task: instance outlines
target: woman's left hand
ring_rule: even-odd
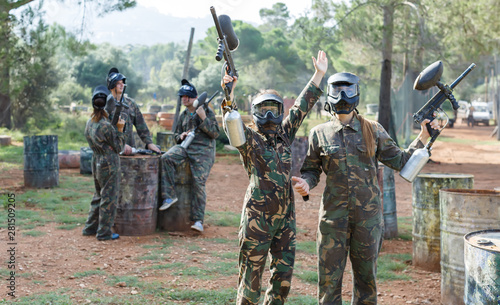
[[[429,132],[428,132],[426,124],[430,123],[431,128],[437,130],[441,129],[440,128],[439,123],[437,119],[435,119],[431,121],[428,119],[426,119],[421,122],[421,131],[419,137],[421,141],[425,144],[430,136]]]

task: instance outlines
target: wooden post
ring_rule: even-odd
[[[188,77],[188,72],[190,56],[192,47],[194,32],[195,28],[191,28],[190,38],[189,41],[188,46],[185,63],[184,62],[184,67],[182,77],[181,79],[187,79]],[[172,127],[172,131],[175,131],[178,121],[180,111],[181,103],[181,98],[179,95],[178,99],[176,109],[173,126]]]

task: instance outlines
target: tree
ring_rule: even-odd
[[[11,67],[16,64],[16,59],[11,52],[13,48],[14,44],[17,39],[13,33],[13,28],[16,24],[15,18],[12,14],[13,10],[23,7],[34,1],[32,0],[0,0],[0,127],[12,128],[12,120],[11,116],[12,112],[11,98],[10,77]],[[97,0],[78,0],[78,6],[82,3],[91,3],[95,4],[98,13],[101,15],[114,11],[120,11],[135,6],[135,0],[111,0],[104,3]],[[39,14],[41,8],[41,4],[33,10],[33,14]]]
[[[281,29],[286,30],[288,22],[290,15],[287,6],[283,3],[280,2],[273,4],[272,8],[268,9],[264,8],[260,9],[259,14],[261,18],[266,23],[262,27],[266,29],[280,28]]]

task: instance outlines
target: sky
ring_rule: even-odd
[[[242,20],[256,26],[262,23],[259,14],[260,8],[271,8],[274,3],[281,2],[286,3],[292,18],[297,18],[305,15],[306,11],[310,9],[312,0],[295,0],[291,1],[281,0],[214,0],[210,1],[202,0],[138,0],[135,8],[119,12],[110,13],[103,17],[99,17],[88,8],[85,11],[85,24],[83,33],[80,38],[87,39],[95,43],[109,42],[114,45],[121,46],[133,44],[151,45],[161,43],[188,41],[192,27],[195,27],[194,40],[203,39],[208,28],[214,25],[210,11],[210,7],[214,5],[217,15],[225,14],[230,16],[232,20]],[[50,24],[58,23],[70,30],[76,32],[81,32],[84,8],[52,0],[46,0],[44,5],[45,15],[44,19]]]

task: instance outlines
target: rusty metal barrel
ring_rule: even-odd
[[[157,132],[156,143],[158,145],[159,145],[162,151],[166,151],[172,147],[176,144],[175,138],[173,132]]]
[[[396,200],[395,185],[394,174],[394,170],[382,164],[383,172],[383,188],[382,192],[383,196],[383,207],[384,229],[384,238],[388,239],[392,238],[396,238],[398,236],[397,219]]]
[[[500,229],[487,230],[472,232],[464,236],[465,291],[464,296],[464,304],[500,305]]]
[[[464,236],[470,232],[489,229],[498,227],[500,222],[500,192],[492,190],[464,189],[443,189],[439,191],[440,204],[441,252],[441,303],[445,305],[459,305],[464,304],[463,298],[464,294],[465,277],[464,256]]]
[[[159,156],[138,155],[136,156],[120,156],[120,189],[114,226],[115,232],[122,235],[127,236],[147,235],[155,232],[157,220],[158,198]]]
[[[158,229],[166,231],[187,231],[191,229],[191,205],[193,198],[192,187],[193,181],[192,173],[189,160],[187,160],[176,167],[175,180],[175,189],[178,201],[167,210],[163,211],[159,211],[158,220]],[[170,149],[184,149],[179,144]]]
[[[60,169],[63,168],[79,168],[80,166],[80,152],[75,150],[59,150],[58,154],[59,164]]]
[[[23,138],[24,146],[23,152],[24,166],[24,184],[26,187],[45,188],[57,186],[59,185],[59,172],[58,149],[58,139],[57,135],[43,135],[41,136],[26,136]]]
[[[413,228],[412,232],[413,250],[413,265],[426,270],[434,272],[440,272],[441,248],[440,243],[441,239],[440,220],[439,189],[473,189],[474,176],[469,174],[437,173],[424,173],[417,176],[412,185],[412,202]]]
[[[92,160],[93,152],[91,148],[89,147],[81,147],[80,150],[80,173],[83,174],[92,174]]]

